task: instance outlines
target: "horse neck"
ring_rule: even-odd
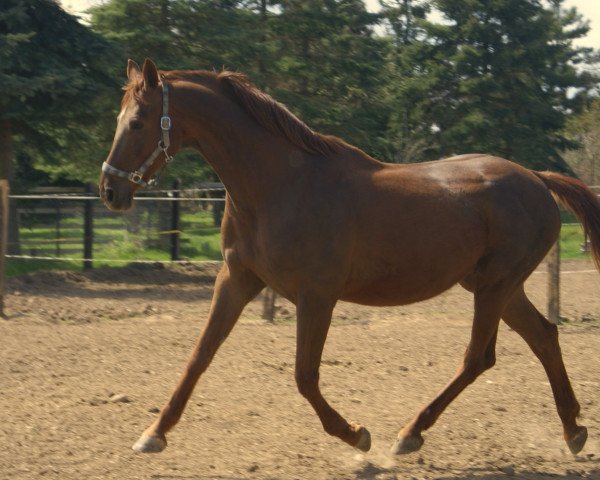
[[[225,96],[200,86],[186,84],[175,88],[173,99],[174,122],[182,122],[183,138],[183,146],[192,147],[199,151],[215,171],[225,186],[232,200],[247,207],[257,206],[285,181],[287,176],[293,174],[294,166],[306,154],[286,140],[274,135],[258,124],[246,114],[240,106]]]

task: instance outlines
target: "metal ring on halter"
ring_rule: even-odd
[[[129,179],[134,183],[140,183],[140,182],[142,179],[143,175],[138,172],[134,172],[130,174]]]

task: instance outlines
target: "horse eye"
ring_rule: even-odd
[[[138,120],[133,120],[135,121],[130,122],[130,128],[135,130],[139,130],[143,128],[143,124],[142,122]]]

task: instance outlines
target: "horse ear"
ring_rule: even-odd
[[[146,57],[142,70],[144,80],[144,84],[146,89],[152,89],[157,87],[159,82],[159,77],[157,68],[153,61],[147,58]]]
[[[136,62],[131,59],[128,59],[127,70],[127,78],[131,81],[136,80],[140,75],[141,77],[141,71],[139,66]]]

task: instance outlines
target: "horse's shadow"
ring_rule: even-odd
[[[463,472],[455,475],[451,475],[443,474],[439,476],[433,475],[429,471],[427,477],[437,480],[506,480],[510,479],[529,480],[573,480],[582,478],[579,473],[572,473],[562,474],[528,471],[519,471],[512,474],[508,474],[500,471],[497,473],[484,473],[480,472],[476,469],[468,469]],[[401,472],[397,474],[392,470],[384,468],[369,463],[359,470],[355,471],[353,478],[356,480],[379,480],[383,478],[396,479],[404,478]],[[166,475],[156,474],[149,477],[154,480],[243,480],[250,477],[218,476],[220,475],[206,476]],[[598,480],[600,477],[600,469],[595,469],[587,473],[586,478]],[[282,477],[267,477],[273,480],[278,480]]]
[[[560,474],[540,471],[522,470],[517,470],[513,472],[506,472],[499,469],[497,472],[490,472],[489,469],[469,468],[459,473],[444,473],[445,468],[441,467],[437,468],[433,467],[438,473],[434,473],[428,468],[427,477],[437,480],[506,480],[510,479],[529,480],[569,480],[582,479],[581,472],[569,472],[564,474]],[[354,471],[354,480],[379,480],[383,478],[395,478],[399,479],[405,477],[400,467],[386,468],[369,462]],[[586,473],[585,478],[600,480],[600,468],[594,468]],[[419,475],[412,472],[408,477],[419,477]],[[600,462],[600,460],[591,460],[595,463]]]
[[[520,470],[506,473],[500,470],[496,472],[491,472],[487,469],[469,468],[459,473],[452,474],[444,473],[444,468],[440,467],[437,474],[427,470],[427,478],[438,480],[506,480],[510,479],[529,480],[573,480],[583,478],[579,472],[561,474],[539,471]],[[402,467],[386,468],[368,462],[364,465],[355,470],[350,478],[357,480],[402,479],[406,476],[400,471]],[[151,478],[155,480],[239,480],[252,477],[223,476],[217,475],[202,476],[170,475],[154,474]],[[600,469],[596,468],[587,472],[585,478],[600,480]],[[419,477],[419,475],[412,472],[408,477]],[[275,476],[268,479],[277,480],[281,477]],[[345,478],[341,476],[335,478]]]
[[[246,480],[247,477],[233,476],[222,476],[218,475],[200,476],[192,475],[194,476],[183,475],[159,474],[155,474],[150,477],[151,480]]]

